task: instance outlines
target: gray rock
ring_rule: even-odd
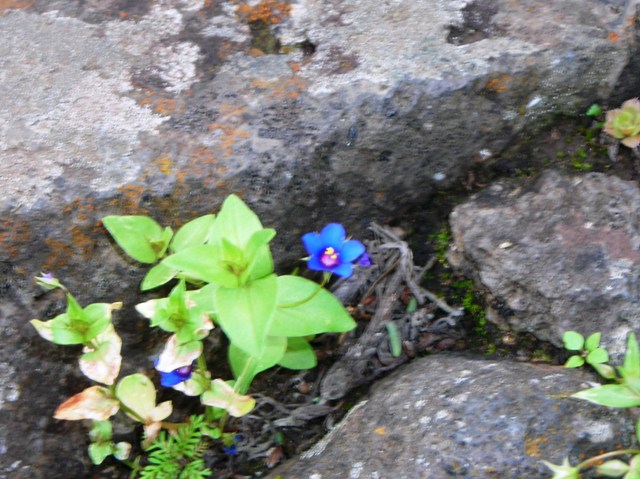
[[[164,224],[175,225],[218,208],[226,194],[238,191],[279,234],[275,245],[284,262],[302,256],[298,235],[330,221],[342,221],[356,235],[372,220],[394,217],[427,199],[434,189],[458,183],[476,157],[498,152],[524,131],[545,125],[551,112],[579,113],[592,101],[637,90],[640,58],[634,20],[638,1],[570,0],[515,2],[506,0],[391,2],[364,0],[300,1],[266,18],[276,22],[259,36],[238,13],[233,1],[120,2],[104,1],[33,0],[0,6],[0,191],[0,362],[3,366],[0,411],[0,473],[14,477],[63,477],[87,475],[84,429],[80,424],[61,423],[49,418],[57,405],[83,387],[75,362],[76,354],[45,344],[27,323],[34,317],[45,319],[60,311],[61,303],[55,296],[38,297],[31,278],[42,271],[53,271],[83,303],[123,300],[127,306],[115,323],[124,337],[129,372],[149,367],[157,337],[148,338],[145,321],[135,321],[136,285],[143,272],[114,251],[98,221],[107,214],[150,214]],[[282,43],[281,54],[256,55],[256,47],[275,52]]]
[[[562,334],[568,330],[576,330],[586,335],[595,332],[603,332],[602,341],[616,357],[624,351],[626,335],[631,331],[637,331],[640,324],[639,282],[640,246],[640,224],[637,217],[640,206],[640,191],[635,183],[597,173],[580,176],[566,176],[554,171],[548,171],[533,186],[523,187],[516,184],[496,183],[456,208],[451,215],[453,245],[449,255],[451,263],[477,279],[479,285],[489,291],[493,299],[488,317],[492,321],[517,331],[529,332],[562,347]]]
[[[612,410],[566,396],[583,388],[593,377],[584,372],[549,366],[501,361],[492,361],[447,354],[438,354],[414,362],[375,385],[368,400],[355,406],[341,423],[313,448],[269,475],[267,479],[335,479],[354,478],[441,479],[454,477],[520,479],[524,477],[549,477],[550,473],[540,460],[559,464],[567,456],[573,465],[604,450],[629,446],[633,436],[633,421],[625,410]]]

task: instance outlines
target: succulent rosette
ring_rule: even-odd
[[[626,147],[634,148],[640,145],[640,100],[636,98],[625,101],[620,108],[608,111],[606,115],[606,119],[604,127],[604,131],[608,134],[620,140]]]

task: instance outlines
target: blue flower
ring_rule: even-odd
[[[330,272],[342,277],[350,277],[353,271],[353,262],[355,261],[365,253],[365,247],[360,241],[354,240],[347,240],[345,230],[342,225],[335,223],[331,223],[324,227],[320,233],[312,232],[302,236],[303,243],[310,256],[308,262],[308,267],[312,270]]]
[[[183,382],[189,380],[192,374],[193,365],[189,365],[181,367],[169,372],[158,371],[161,376],[161,385],[164,387],[172,387]],[[154,365],[157,366],[158,360],[156,360]]]

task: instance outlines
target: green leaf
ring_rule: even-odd
[[[259,357],[265,344],[273,316],[274,311],[278,285],[275,275],[270,275],[264,278],[250,282],[240,288],[218,288],[215,292],[215,300],[217,315],[217,321],[231,342],[250,356]]]
[[[168,243],[167,239],[168,235],[167,229],[163,230],[161,226],[152,219],[145,216],[106,216],[102,221],[104,225],[117,243],[128,255],[137,261],[148,264],[156,262],[162,255],[166,249]]]
[[[639,442],[640,442],[640,418],[639,418],[636,423],[636,437]]]
[[[150,269],[145,276],[140,287],[141,291],[146,291],[160,286],[170,281],[177,275],[178,271],[170,268],[162,261]]]
[[[115,303],[111,304],[105,303],[95,303],[89,305],[84,309],[85,319],[90,325],[85,334],[85,342],[89,342],[107,329],[112,320],[112,312],[114,309],[118,309],[123,305],[120,303]]]
[[[82,324],[78,325],[73,323],[72,322],[66,313],[58,316],[50,321],[52,338],[52,341],[56,344],[63,345],[84,344],[84,334],[86,331],[86,325]],[[81,325],[83,329],[79,329]]]
[[[614,368],[606,364],[595,363],[591,365],[596,371],[599,375],[605,379],[612,379],[616,378],[616,374]]]
[[[107,420],[108,421],[93,421],[93,428],[89,431],[89,436],[92,442],[106,442],[111,440],[112,436],[112,426],[111,422]]]
[[[300,370],[311,369],[317,366],[317,360],[315,352],[309,343],[303,338],[292,337],[294,338],[288,338],[287,348],[285,353],[281,360],[277,364],[281,366],[289,369]]]
[[[614,384],[609,384],[580,391],[571,396],[592,402],[600,405],[618,408],[623,408],[640,406],[640,396],[624,385]]]
[[[262,230],[262,225],[257,215],[236,195],[230,195],[223,203],[211,232],[209,243],[221,243],[223,238],[242,249],[247,245],[252,235],[257,231]]]
[[[640,378],[640,355],[635,335],[632,331],[628,336],[627,347],[624,360],[624,366],[619,369],[624,378]]]
[[[256,375],[278,364],[285,354],[287,346],[287,340],[283,337],[273,337],[271,336],[266,339],[264,347],[259,357],[250,357],[244,351],[233,344],[230,344],[228,352],[229,361],[235,378],[239,379],[242,374],[244,385],[240,385],[239,392],[244,394]]]
[[[208,244],[207,245],[197,246],[185,249],[164,259],[162,263],[168,268],[178,271],[185,274],[190,277],[195,278],[210,283],[214,283],[227,288],[236,288],[239,284],[239,278],[231,271],[226,267],[222,260],[220,246]]]
[[[246,271],[242,281],[258,279],[273,273],[273,261],[268,244],[276,235],[275,230],[269,228],[256,231],[251,237],[244,251],[247,263]]]
[[[600,341],[601,335],[602,334],[598,332],[592,334],[587,338],[585,342],[584,349],[591,352],[598,348]]]
[[[561,465],[556,465],[551,463],[547,461],[542,461],[548,468],[552,470],[553,474],[552,479],[579,479],[580,476],[578,467],[574,467],[570,465],[568,458],[565,458]]]
[[[576,355],[572,355],[567,361],[564,366],[566,368],[576,368],[580,367],[584,365],[585,361],[583,357]]]
[[[279,276],[278,281],[278,294],[277,307],[274,315],[269,334],[276,336],[301,337],[328,332],[344,332],[355,328],[355,322],[342,305],[332,294],[314,282],[297,276]]]
[[[584,345],[584,337],[580,333],[573,331],[566,331],[563,336],[563,342],[566,349],[576,351],[582,350]]]
[[[596,364],[600,364],[605,363],[609,361],[609,356],[607,351],[603,348],[597,348],[592,350],[587,356],[586,361],[591,365]]]
[[[602,112],[602,111],[601,107],[597,104],[592,104],[588,109],[586,112],[586,115],[595,117],[599,116]]]
[[[207,240],[215,220],[215,215],[209,214],[193,219],[181,227],[176,233],[170,245],[170,251],[177,252],[193,246],[203,245]]]
[[[94,443],[90,444],[88,450],[88,454],[91,460],[94,465],[98,465],[102,463],[106,458],[112,454],[112,447],[111,443]]]

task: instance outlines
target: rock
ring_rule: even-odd
[[[625,338],[630,331],[637,331],[640,318],[638,275],[640,260],[640,224],[637,219],[640,208],[640,191],[635,183],[598,173],[581,176],[566,176],[554,171],[547,171],[530,188],[499,182],[487,188],[453,211],[450,218],[453,242],[449,257],[451,264],[477,279],[479,285],[487,290],[492,298],[488,319],[519,332],[527,331],[560,347],[564,331],[575,330],[587,335],[596,332],[603,332],[602,341],[616,357],[625,350]]]
[[[165,225],[177,226],[195,216],[215,211],[227,194],[238,191],[266,222],[280,231],[275,244],[283,263],[304,255],[298,236],[329,221],[341,221],[357,236],[371,220],[388,220],[427,200],[435,189],[457,184],[474,160],[500,151],[523,131],[547,124],[551,112],[581,113],[593,101],[637,90],[640,59],[636,18],[638,1],[558,0],[544,2],[476,1],[383,2],[368,0],[300,1],[294,4],[267,0],[255,6],[229,1],[182,0],[167,2],[27,0],[0,3],[0,87],[4,105],[0,114],[0,332],[0,365],[4,365],[0,417],[0,474],[29,478],[87,474],[85,429],[79,424],[64,424],[49,418],[57,405],[82,387],[73,354],[43,343],[27,322],[34,317],[45,319],[60,311],[61,303],[55,296],[39,296],[31,278],[43,271],[53,271],[83,303],[123,300],[127,306],[115,322],[125,339],[125,354],[131,371],[149,367],[157,337],[148,338],[145,321],[135,321],[136,286],[143,272],[114,251],[99,220],[107,214],[149,214]],[[68,440],[60,447],[61,430]]]
[[[550,477],[550,472],[540,461],[545,460],[558,464],[567,456],[574,465],[588,457],[619,446],[628,447],[633,437],[633,421],[625,410],[614,410],[567,397],[571,393],[583,389],[592,376],[583,371],[569,370],[560,367],[503,361],[493,361],[442,353],[415,361],[375,385],[368,399],[355,406],[341,423],[312,449],[274,471],[267,479],[333,479],[356,478],[441,479],[453,477],[519,479],[523,477]]]

